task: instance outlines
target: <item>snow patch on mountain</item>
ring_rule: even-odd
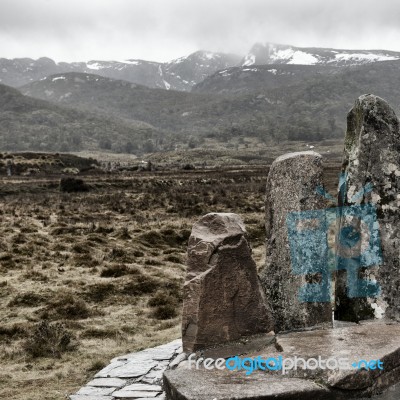
[[[202,57],[208,60],[213,60],[217,55],[213,53],[209,52],[204,52],[202,55],[204,56]]]
[[[249,66],[254,65],[256,60],[256,56],[253,54],[250,54],[246,55],[245,59],[242,65],[243,66]]]
[[[310,65],[314,65],[319,62],[318,58],[311,54],[306,53],[301,51],[294,51],[288,64]]]
[[[299,50],[295,50],[291,48],[287,48],[289,49],[279,50],[269,56],[272,62],[272,63],[286,61],[287,64],[313,65],[317,64],[319,60],[313,55]]]
[[[89,69],[95,70],[99,70],[103,68],[103,67],[100,63],[96,62],[88,62],[87,64],[86,62],[86,67]]]
[[[257,72],[259,70],[256,68],[244,68],[241,70],[245,72],[249,71],[253,72]]]
[[[123,60],[125,61],[120,61],[121,63],[125,63],[131,65],[139,65],[141,62],[138,60]]]
[[[224,69],[226,70],[219,71],[218,74],[224,77],[227,77],[231,75],[231,72],[230,74],[229,69]]]
[[[335,54],[335,60],[330,61],[332,62],[337,61],[342,61],[349,62],[353,61],[357,63],[361,61],[371,62],[388,61],[392,61],[399,60],[400,58],[400,57],[389,56],[381,54],[365,53],[339,53]]]
[[[388,61],[393,61],[400,60],[400,53],[378,50],[345,50],[318,48],[303,48],[287,45],[283,45],[267,43],[264,44],[256,43],[247,55],[242,59],[241,66],[277,64],[315,65],[335,65],[339,66],[354,65],[360,65],[373,62]]]
[[[185,61],[187,57],[181,57],[176,59],[172,61],[171,60],[171,64],[177,64],[181,63]]]
[[[164,79],[163,82],[165,86],[165,88],[166,90],[170,90],[171,85],[166,81]]]

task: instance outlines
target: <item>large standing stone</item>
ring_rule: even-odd
[[[385,312],[388,317],[400,319],[400,142],[399,121],[391,107],[381,98],[369,94],[360,97],[348,115],[343,162],[343,178],[339,185],[339,203],[344,209],[340,218],[337,251],[339,258],[337,276],[335,318],[352,321],[382,316]],[[341,253],[347,248],[350,254],[340,259]],[[350,218],[345,208],[356,210]],[[353,225],[353,234],[349,229],[349,225]]]
[[[229,213],[211,213],[204,216],[194,224],[188,246],[188,266],[186,280],[184,287],[184,297],[182,331],[183,348],[185,352],[191,352],[218,344],[239,339],[243,336],[267,332],[273,330],[273,322],[257,275],[256,266],[251,256],[251,249],[246,238],[246,231],[242,221],[238,215]]]
[[[328,266],[328,255],[325,214],[325,200],[317,191],[322,188],[322,159],[319,154],[311,151],[291,153],[278,157],[272,164],[268,175],[265,206],[266,210],[266,264],[260,275],[267,297],[267,301],[271,305],[276,326],[278,331],[297,329],[326,323],[331,324],[332,314],[330,299],[330,272]],[[289,221],[292,225],[292,231],[289,232]]]

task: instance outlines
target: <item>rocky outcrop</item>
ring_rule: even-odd
[[[339,220],[339,231],[337,244],[338,268],[337,274],[335,319],[354,321],[386,315],[400,320],[400,142],[399,121],[391,107],[382,99],[373,95],[363,95],[357,101],[348,115],[343,162],[343,176],[339,189],[339,205],[343,206]]]
[[[328,252],[326,240],[324,201],[323,197],[317,193],[317,188],[322,187],[322,159],[320,155],[311,151],[286,154],[277,158],[272,164],[268,175],[265,204],[266,212],[266,264],[260,275],[267,297],[267,301],[271,305],[277,330],[282,331],[303,328],[320,324],[330,324],[332,320],[329,289],[330,277],[328,267]]]
[[[235,340],[245,336],[271,331],[273,327],[272,317],[267,306],[257,274],[256,267],[251,255],[251,249],[246,237],[246,231],[242,221],[238,215],[227,213],[211,213],[204,216],[194,224],[188,246],[188,266],[186,280],[184,287],[184,297],[182,329],[183,350],[188,353],[215,345]]]

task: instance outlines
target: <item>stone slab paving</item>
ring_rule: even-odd
[[[107,400],[132,399],[141,400],[148,399],[165,400],[165,395],[161,386],[164,371],[168,368],[170,364],[177,365],[182,359],[182,342],[180,338],[169,343],[155,347],[117,357],[111,360],[110,364],[97,373],[94,378],[78,391],[74,394],[69,396],[69,400]]]

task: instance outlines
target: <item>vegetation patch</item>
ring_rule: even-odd
[[[76,294],[70,293],[63,293],[61,294],[57,294],[54,299],[52,299],[46,308],[39,313],[43,319],[87,319],[91,315],[91,311],[85,301],[80,298]]]
[[[60,358],[63,353],[74,350],[78,347],[78,343],[72,333],[66,329],[62,323],[53,323],[51,324],[47,321],[42,321],[32,329],[33,330],[29,336],[24,342],[23,347],[27,354],[34,358],[41,357],[49,357]]]

